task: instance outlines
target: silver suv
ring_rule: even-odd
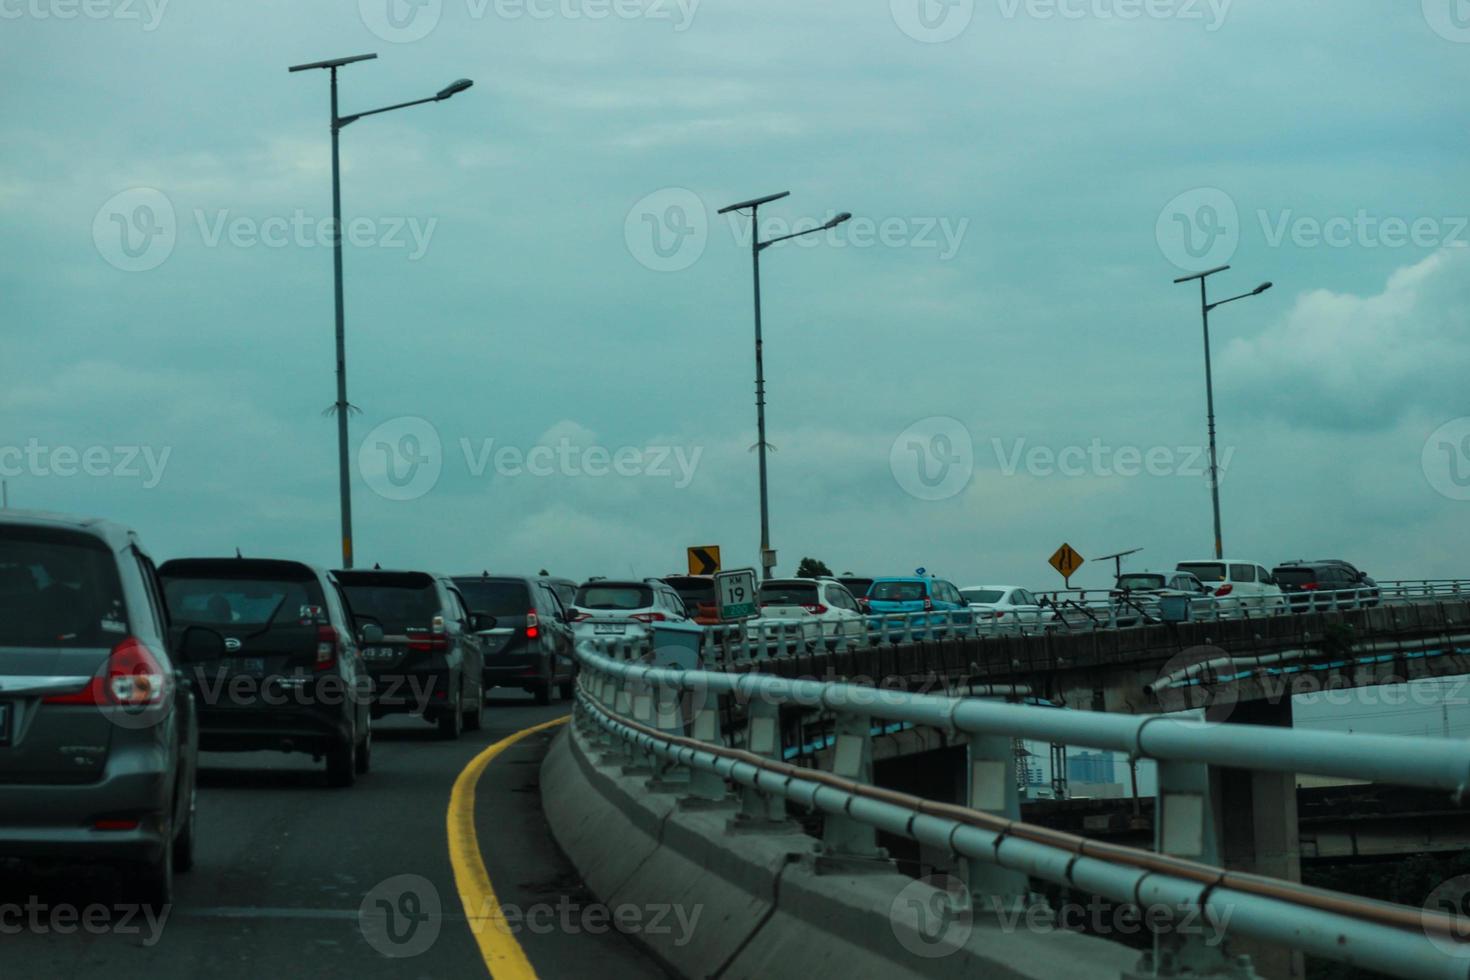
[[[177,652],[167,649],[167,621],[154,565],[131,530],[105,521],[9,510],[0,512],[0,857],[100,861],[125,866],[124,879],[137,900],[162,906],[172,900],[172,873],[190,868],[194,849],[197,734],[193,694],[176,668],[185,655],[203,657],[223,654],[222,636],[196,628],[185,632]]]

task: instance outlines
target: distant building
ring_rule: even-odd
[[[1115,782],[1115,761],[1113,753],[1105,752],[1082,752],[1068,755],[1067,767],[1068,781],[1072,783],[1097,784],[1110,784]]]

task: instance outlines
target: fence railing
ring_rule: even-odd
[[[1036,611],[1009,612],[999,618],[986,610],[963,609],[902,613],[873,613],[850,619],[764,619],[706,627],[706,644],[721,660],[757,660],[772,657],[878,645],[960,637],[1033,636],[1138,628],[1173,622],[1213,622],[1341,611],[1454,598],[1470,599],[1470,580],[1423,580],[1341,590],[1316,590],[1277,595],[1178,596],[1106,590],[1076,590],[1043,594],[1044,604]]]
[[[668,669],[628,660],[626,645],[581,643],[576,718],[581,736],[599,743],[610,756],[655,775],[660,786],[702,800],[725,800],[734,786],[744,820],[758,824],[784,821],[789,803],[823,814],[823,851],[836,857],[879,858],[878,830],[950,851],[964,862],[968,886],[965,902],[980,900],[1016,907],[1033,901],[1028,878],[1036,878],[1120,902],[1150,904],[1169,914],[1201,916],[1220,929],[1400,977],[1467,976],[1469,923],[1465,919],[1220,869],[1209,766],[1363,779],[1461,794],[1470,783],[1470,756],[1463,741],[1313,731],[1062,710],[968,698],[922,695],[850,684],[785,679],[771,674]],[[1115,751],[1159,763],[1154,850],[1121,847],[1022,823],[1016,792],[1014,739],[1026,739]],[[926,726],[969,734],[963,803],[928,800],[873,785],[872,737],[884,721]],[[1200,973],[1241,976],[1241,963],[1183,929],[1159,929],[1144,973],[1163,975],[1162,964],[1188,962]],[[785,762],[784,708],[830,716],[834,733],[831,772]]]

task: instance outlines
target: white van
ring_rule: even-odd
[[[1179,571],[1192,573],[1211,589],[1223,608],[1233,608],[1249,612],[1277,613],[1286,610],[1286,600],[1268,565],[1258,562],[1234,559],[1179,562],[1175,567]]]

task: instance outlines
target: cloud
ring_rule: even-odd
[[[1436,411],[1457,403],[1470,362],[1470,336],[1464,328],[1470,317],[1470,249],[1444,249],[1413,265],[1395,270],[1380,293],[1364,296],[1321,289],[1302,294],[1284,320],[1256,338],[1231,340],[1219,357],[1219,377],[1229,379],[1239,407],[1292,422],[1328,429],[1388,428],[1414,408]]]

